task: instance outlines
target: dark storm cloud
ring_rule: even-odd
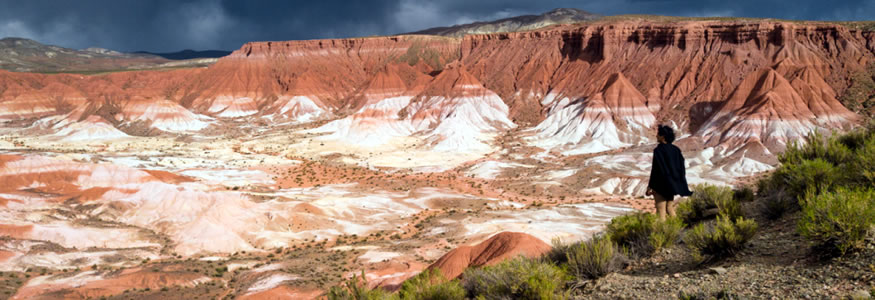
[[[67,1],[29,0],[0,0],[0,37],[17,36],[35,39],[41,42],[75,48],[95,46],[125,51],[143,50],[156,51],[174,51],[186,48],[234,50],[247,41],[306,39],[380,35],[414,31],[427,28],[501,18],[524,14],[537,14],[559,7],[574,7],[605,15],[626,14],[647,14],[685,16],[726,16],[821,20],[875,20],[875,0],[829,1],[806,0],[792,1],[757,0],[616,0],[612,1],[570,0],[455,0],[439,1],[417,0],[378,0],[374,1],[352,0],[269,1],[217,0],[89,0]]]

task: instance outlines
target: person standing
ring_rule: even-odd
[[[674,196],[678,195],[683,196],[690,196],[692,193],[689,189],[685,173],[685,167],[684,158],[679,148],[672,144],[675,139],[675,135],[674,131],[671,127],[659,124],[657,132],[657,138],[658,144],[653,153],[653,159],[650,177],[646,193],[648,196],[653,195],[655,202],[655,206],[660,220],[664,221],[667,215],[672,217],[676,216],[675,209]]]

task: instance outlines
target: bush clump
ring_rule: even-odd
[[[802,216],[798,224],[799,232],[813,243],[816,250],[827,256],[842,255],[856,250],[864,246],[866,235],[871,233],[875,216],[872,212],[874,204],[872,188],[875,184],[875,120],[867,126],[841,135],[834,134],[828,138],[813,134],[806,138],[804,144],[792,144],[779,158],[781,164],[774,173],[760,181],[758,185],[764,215],[770,218],[777,218],[789,211],[802,209]]]
[[[875,189],[854,189],[840,188],[836,191],[817,194],[811,193],[806,196],[801,203],[802,207],[802,217],[799,223],[799,232],[815,244],[815,248],[828,255],[841,255],[864,248],[867,237],[875,231]]]
[[[408,300],[437,300],[446,299],[450,300],[457,299],[465,299],[466,293],[459,280],[447,280],[445,276],[437,269],[428,269],[410,279],[406,280],[402,285],[399,293],[401,299]]]
[[[768,219],[773,220],[778,219],[789,212],[798,210],[799,208],[798,202],[794,199],[783,189],[778,189],[763,198],[763,213]]]
[[[572,243],[571,244],[562,242],[562,240],[558,238],[554,238],[551,242],[552,246],[551,250],[543,255],[542,259],[548,262],[550,262],[556,265],[562,265],[567,264],[568,261],[567,254],[570,248],[576,244]]]
[[[813,189],[818,193],[829,189],[832,187],[841,183],[841,178],[842,170],[837,167],[833,164],[821,158],[816,158],[812,160],[804,160],[796,164],[786,165],[782,165],[782,168],[776,172],[785,179],[783,182],[790,193],[795,196],[797,200],[804,196],[807,191]]]
[[[365,278],[364,272],[362,272],[361,277],[354,275],[339,286],[335,286],[330,288],[326,296],[327,300],[385,300],[398,299],[395,295],[379,288],[373,289],[368,288],[367,280]]]
[[[734,255],[745,246],[748,241],[753,237],[757,229],[757,224],[754,220],[746,219],[742,217],[732,220],[725,216],[720,215],[713,226],[706,226],[703,222],[694,227],[687,234],[684,241],[690,249],[693,256],[697,261],[706,261],[720,259]]]
[[[618,245],[624,249],[628,254],[637,257],[648,256],[660,249],[672,246],[677,242],[680,233],[684,226],[683,222],[679,218],[673,217],[669,217],[663,222],[659,221],[655,215],[650,213],[637,213],[618,217],[615,217],[607,227],[606,230],[607,235]]]
[[[733,197],[735,201],[740,202],[751,202],[755,200],[755,195],[753,189],[748,186],[743,186],[734,190],[733,191]]]
[[[834,134],[827,139],[817,133],[810,135],[804,140],[804,144],[791,144],[779,157],[780,165],[776,171],[758,184],[760,194],[767,197],[774,194],[783,192],[795,200],[786,211],[791,211],[798,208],[798,203],[811,188],[815,189],[815,193],[833,191],[838,187],[866,187],[875,185],[875,121],[867,127],[854,130],[842,135]]]
[[[717,215],[718,214],[726,216],[732,219],[742,216],[740,203],[736,200],[732,188],[725,186],[719,186],[704,184],[700,184],[693,187],[693,195],[687,200],[680,203],[678,209],[678,214],[685,223],[691,225]]]
[[[470,268],[464,272],[462,283],[469,295],[473,295],[479,299],[564,299],[568,296],[564,289],[565,284],[570,278],[564,270],[548,262],[536,259],[530,259],[523,257],[518,257],[493,266],[478,268]]]
[[[624,257],[618,250],[617,246],[609,237],[598,235],[589,240],[566,247],[566,259],[569,272],[578,279],[596,279],[618,270],[622,267]]]

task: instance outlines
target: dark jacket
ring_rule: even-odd
[[[665,144],[661,143],[654,149],[653,156],[653,163],[648,187],[665,198],[670,198],[676,195],[687,196],[693,194],[689,189],[685,174],[685,169],[684,158],[679,148],[671,144]]]

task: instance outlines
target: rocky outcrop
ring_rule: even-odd
[[[733,94],[705,124],[701,133],[708,144],[715,145],[741,146],[750,142],[762,143],[774,153],[782,151],[790,141],[800,140],[813,131],[820,129],[826,131],[850,126],[858,118],[846,109],[836,100],[830,87],[810,68],[806,68],[797,74],[793,84],[772,68],[751,74],[741,83]]]
[[[647,99],[620,73],[615,73],[609,77],[600,91],[589,98],[576,99],[560,94],[551,93],[542,101],[549,104],[548,117],[532,130],[534,136],[529,139],[533,145],[547,149],[556,148],[569,155],[601,152],[649,140],[647,131],[655,125],[656,120],[651,110],[647,105]],[[653,106],[658,110],[658,104]]]
[[[477,22],[446,27],[440,27],[427,29],[415,32],[412,34],[427,34],[456,37],[461,37],[468,34],[477,34],[520,31],[536,29],[559,24],[568,24],[596,20],[602,17],[601,16],[577,9],[571,8],[558,8],[539,15],[526,15],[484,22]]]
[[[221,59],[200,76],[198,84],[205,91],[192,102],[195,109],[209,111],[214,114],[221,110],[222,103],[239,101],[247,97],[259,107],[269,105],[277,98],[305,97],[315,103],[321,103],[331,109],[347,108],[359,102],[352,101],[357,97],[356,91],[368,83],[379,70],[389,64],[401,62],[419,66],[426,72],[438,69],[455,58],[458,50],[458,41],[444,38],[415,36],[395,36],[389,37],[278,42],[256,42],[247,44],[227,57]]]
[[[569,155],[604,151],[648,141],[654,123],[673,122],[684,133],[700,135],[712,144],[729,143],[733,146],[756,140],[777,151],[786,140],[815,130],[851,127],[858,119],[837,101],[849,84],[850,77],[875,62],[873,34],[831,23],[763,21],[669,21],[627,20],[556,26],[527,32],[469,35],[461,39],[427,36],[400,36],[323,40],[249,43],[209,68],[156,72],[131,72],[94,76],[0,73],[0,119],[11,121],[65,114],[81,105],[92,105],[101,116],[120,128],[141,121],[158,131],[201,130],[211,118],[228,119],[267,117],[270,121],[302,123],[342,117],[322,131],[370,146],[385,144],[388,138],[366,136],[373,128],[385,128],[389,137],[417,135],[429,138],[433,147],[485,150],[489,137],[482,134],[519,126],[535,128],[529,144]],[[789,129],[778,133],[767,124],[752,125],[756,118],[783,122]],[[457,126],[474,126],[473,136],[460,136]],[[755,86],[771,77],[778,83],[773,89]],[[763,70],[774,70],[764,80]],[[749,119],[744,123],[727,116]]]
[[[538,257],[551,249],[551,246],[545,243],[539,239],[525,233],[507,232],[503,232],[495,235],[485,241],[473,246],[461,246],[449,252],[427,268],[432,269],[437,269],[441,271],[446,278],[455,278],[462,274],[466,268],[493,265],[520,255],[528,257]]]
[[[540,99],[548,92],[561,93],[574,97],[590,96],[598,92],[599,82],[614,73],[622,72],[639,91],[656,101],[664,102],[663,108],[674,108],[679,105],[680,111],[694,110],[691,115],[662,110],[660,118],[689,119],[694,130],[709,116],[702,107],[727,99],[747,74],[785,60],[799,66],[809,66],[819,69],[828,83],[841,93],[848,75],[873,61],[872,51],[866,49],[868,41],[856,32],[834,24],[801,24],[778,22],[723,22],[711,21],[660,23],[641,21],[623,22],[599,22],[586,26],[566,26],[529,32],[467,36],[462,43],[462,61],[471,67],[470,72],[481,78],[487,88],[495,91],[508,103],[530,103],[531,94]],[[538,120],[544,118],[544,110],[539,116],[513,115],[517,119]]]

